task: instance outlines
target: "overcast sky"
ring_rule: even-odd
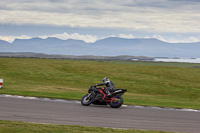
[[[16,38],[24,38],[39,37],[43,38],[52,37],[57,37],[61,39],[80,39],[90,43],[100,39],[112,36],[114,37],[131,38],[156,38],[168,42],[196,42],[200,41],[200,0],[92,0],[20,0],[0,0],[0,39],[12,42]]]

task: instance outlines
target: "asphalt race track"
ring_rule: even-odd
[[[60,102],[52,100],[30,99],[15,98],[11,97],[7,97],[0,95],[0,120],[8,120],[29,122],[44,123],[60,124],[71,125],[80,125],[89,126],[106,127],[115,128],[134,129],[151,130],[170,131],[177,132],[200,133],[200,112],[188,111],[181,111],[161,109],[144,108],[130,107],[123,107],[116,109],[105,106],[94,105],[88,106],[82,106],[80,103],[71,101],[72,102]]]

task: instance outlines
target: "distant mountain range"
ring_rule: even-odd
[[[70,39],[68,40],[63,40],[56,38],[50,38],[44,39],[39,38],[25,39],[19,39],[13,40],[15,41],[11,43],[1,40],[0,41],[0,52],[29,52],[49,54],[70,55],[83,55],[106,56],[111,56],[126,55],[137,56],[160,57],[183,57],[200,58],[200,42],[194,43],[169,43],[161,41],[157,39],[152,38],[146,39],[128,39],[113,37],[103,39],[97,41],[93,43],[87,43],[83,41]]]

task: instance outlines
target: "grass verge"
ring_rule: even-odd
[[[68,133],[66,132],[75,133],[103,133],[101,132],[110,133],[114,133],[112,132],[119,133],[167,133],[163,131],[151,131],[133,130],[113,129],[109,128],[95,127],[77,126],[67,125],[61,125],[45,124],[27,123],[23,122],[9,121],[4,121],[0,120],[0,132],[3,133]]]
[[[109,61],[91,60],[93,61],[85,60],[69,60],[47,59],[10,58],[0,58],[0,79],[4,79],[3,89],[0,89],[0,94],[6,94],[41,97],[56,98],[80,100],[83,95],[87,93],[89,86],[102,82],[102,79],[107,76],[114,82],[117,88],[124,88],[128,90],[123,97],[125,100],[125,104],[129,104],[151,106],[171,107],[180,108],[187,108],[200,109],[200,70],[199,68],[200,64],[182,63],[166,63],[144,62],[122,61]]]

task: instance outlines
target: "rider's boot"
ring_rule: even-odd
[[[106,93],[106,97],[112,96],[111,95],[110,90],[109,92],[107,89]]]

